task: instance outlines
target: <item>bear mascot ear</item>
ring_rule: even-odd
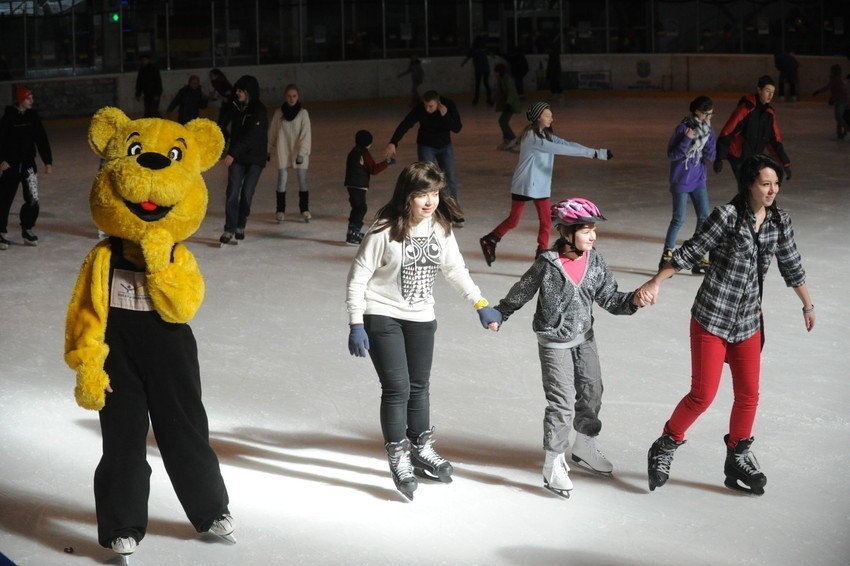
[[[95,154],[102,158],[106,157],[108,146],[115,134],[122,126],[130,121],[124,112],[118,108],[112,107],[104,107],[97,111],[93,117],[90,126],[88,134],[88,140],[91,147]]]
[[[185,126],[194,136],[196,141],[200,146],[200,154],[199,163],[201,172],[206,171],[218,161],[224,148],[224,139],[221,131],[218,125],[210,119],[198,118],[188,122]]]

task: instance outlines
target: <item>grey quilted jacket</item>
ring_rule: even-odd
[[[591,330],[593,323],[592,307],[594,302],[612,314],[619,315],[632,315],[638,310],[632,302],[634,292],[619,292],[617,283],[611,271],[595,248],[589,252],[587,268],[583,278],[578,285],[574,284],[562,267],[556,250],[549,250],[541,254],[532,265],[495,308],[501,312],[505,321],[538,293],[537,305],[533,320],[533,331],[546,341],[569,342]]]

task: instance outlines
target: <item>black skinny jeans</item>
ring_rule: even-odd
[[[364,323],[370,345],[369,353],[379,378],[382,389],[380,412],[381,427],[385,443],[402,441],[406,436],[415,437],[430,429],[430,402],[429,387],[434,345],[434,340],[437,324],[436,320],[425,322],[414,322],[377,315],[364,315]]]

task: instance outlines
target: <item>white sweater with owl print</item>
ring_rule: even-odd
[[[389,241],[389,229],[375,232],[375,224],[369,230],[362,242],[348,274],[347,303],[350,324],[362,324],[364,314],[379,315],[410,321],[425,322],[435,320],[433,290],[437,272],[441,271],[448,282],[459,294],[473,305],[482,298],[480,291],[471,278],[465,264],[454,234],[447,234],[439,224],[427,220],[412,228],[410,235],[402,242]]]

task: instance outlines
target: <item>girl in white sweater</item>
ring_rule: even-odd
[[[470,276],[453,233],[451,221],[459,212],[453,199],[447,198],[446,177],[436,164],[428,162],[414,162],[400,173],[392,199],[378,212],[377,219],[365,236],[348,274],[347,305],[350,326],[349,349],[351,354],[360,357],[370,356],[380,379],[382,389],[380,420],[392,476],[397,489],[410,500],[417,485],[414,470],[420,475],[448,483],[453,472],[452,465],[434,450],[434,428],[430,425],[429,386],[436,327],[432,289],[439,270],[451,286],[476,309],[483,327],[497,330],[502,315],[489,306]]]
[[[278,222],[284,221],[286,206],[286,185],[288,177],[288,169],[293,169],[297,172],[299,189],[299,209],[305,222],[309,222],[312,217],[309,208],[309,188],[307,182],[307,173],[311,148],[311,123],[307,110],[301,107],[299,89],[294,83],[285,88],[285,101],[275,112],[269,125],[268,138],[269,147],[268,152],[270,158],[272,153],[276,151],[278,159],[278,182],[276,192],[276,218]]]

